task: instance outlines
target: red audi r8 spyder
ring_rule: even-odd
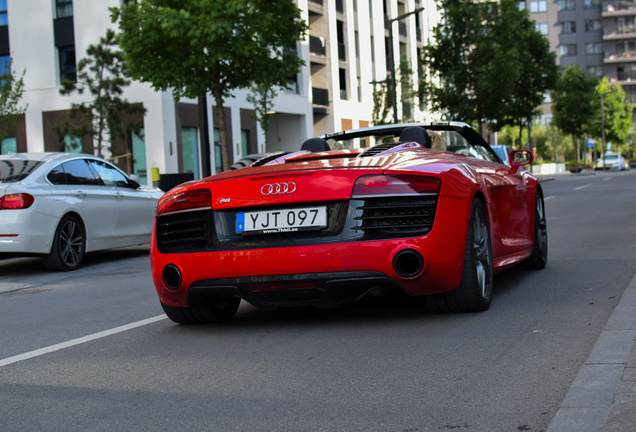
[[[299,151],[269,156],[245,167],[181,185],[165,194],[158,203],[151,245],[151,261],[154,283],[165,313],[176,323],[204,323],[232,319],[242,299],[261,309],[311,305],[325,307],[349,303],[368,295],[393,290],[420,297],[431,312],[466,312],[487,310],[491,302],[494,274],[522,262],[529,269],[542,269],[547,263],[547,235],[542,192],[538,179],[522,167],[532,162],[532,153],[523,149],[510,152],[511,167],[506,166],[484,140],[469,125],[455,121],[381,126],[340,132],[306,140]]]

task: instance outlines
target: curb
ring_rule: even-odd
[[[595,344],[590,355],[577,375],[556,414],[546,432],[600,432],[604,431],[623,432],[634,431],[636,419],[636,390],[633,384],[636,373],[636,348],[634,344],[636,337],[636,273],[629,284],[601,334]]]

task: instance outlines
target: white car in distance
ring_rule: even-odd
[[[605,154],[605,163],[606,169],[625,170],[628,166],[625,159],[621,154],[615,153],[611,151],[607,151]],[[603,169],[603,158],[599,157],[597,161],[596,167],[602,169]]]
[[[41,256],[46,268],[57,271],[74,270],[81,265],[85,253],[100,250],[149,243],[157,201],[164,194],[160,189],[140,185],[134,177],[129,177],[113,165],[102,159],[88,154],[56,153],[16,153],[0,156],[0,257]]]

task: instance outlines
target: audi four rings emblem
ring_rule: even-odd
[[[289,193],[293,193],[296,189],[296,184],[293,182],[288,182],[286,183],[280,183],[268,184],[264,185],[261,189],[261,193],[264,195],[269,195]]]

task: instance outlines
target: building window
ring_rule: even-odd
[[[59,48],[60,75],[61,80],[65,80],[76,81],[77,78],[76,71],[75,46],[70,47],[63,47]]]
[[[243,157],[249,154],[249,150],[248,146],[249,140],[249,130],[243,129],[241,131],[241,155],[239,156]]]
[[[636,64],[626,64],[628,65],[618,66],[617,69],[617,77],[619,81],[630,81],[636,79]]]
[[[546,23],[536,23],[535,26],[535,28],[540,34],[544,35],[548,35],[548,24]]]
[[[558,12],[559,11],[568,11],[575,10],[575,0],[558,0],[557,5]]]
[[[594,75],[598,77],[602,77],[603,75],[603,67],[602,65],[598,65],[596,66],[588,66],[586,70],[587,74],[590,75]]]
[[[538,13],[547,12],[547,0],[540,0],[538,1],[531,1],[530,4],[530,13]]]
[[[559,51],[559,55],[562,57],[567,56],[573,56],[577,55],[577,48],[576,44],[568,44],[566,45],[559,45],[558,47]]]
[[[337,34],[338,50],[338,59],[341,61],[346,61],[345,34],[344,25],[344,21],[337,20],[336,23]]]
[[[193,173],[195,179],[199,178],[198,136],[197,128],[193,127],[181,127],[182,141],[181,147],[182,149],[183,173]]]
[[[526,10],[527,6],[526,5],[526,1],[520,1],[518,4],[519,10]]]
[[[69,17],[73,16],[73,9],[72,0],[56,0],[56,17],[59,18]]]
[[[215,169],[215,173],[219,173],[223,172],[222,158],[221,137],[219,128],[214,128],[213,132],[214,138],[214,151]]]
[[[636,18],[632,17],[619,17],[617,20],[617,33],[619,34],[632,33],[636,32],[635,27],[636,29]]]
[[[0,150],[0,154],[8,154],[9,152],[16,153],[17,153],[17,141],[15,137],[8,137],[3,140],[1,144]]]
[[[597,8],[601,7],[601,0],[585,0],[584,3],[584,7],[588,9],[591,8]]]
[[[346,69],[339,68],[339,79],[340,99],[343,100],[348,100],[347,88],[346,81]]]
[[[561,22],[557,24],[560,34],[564,34],[575,33],[576,31],[576,22],[574,21],[568,21],[566,22]]]
[[[602,29],[601,20],[597,19],[595,20],[586,20],[585,23],[585,28],[586,32],[601,31]]]
[[[586,54],[601,54],[602,52],[602,44],[600,43],[587,43],[586,46]]]
[[[147,175],[146,156],[145,137],[144,128],[141,127],[139,135],[131,132],[131,141],[133,164],[133,172],[138,178],[140,184],[147,184]]]
[[[9,74],[11,71],[11,57],[8,55],[4,56],[0,56],[0,76],[4,76],[5,74]]]
[[[64,151],[70,153],[82,153],[83,149],[82,143],[80,139],[74,136],[66,135],[64,138]]]
[[[3,26],[8,25],[7,1],[8,0],[0,0],[0,26]]]

